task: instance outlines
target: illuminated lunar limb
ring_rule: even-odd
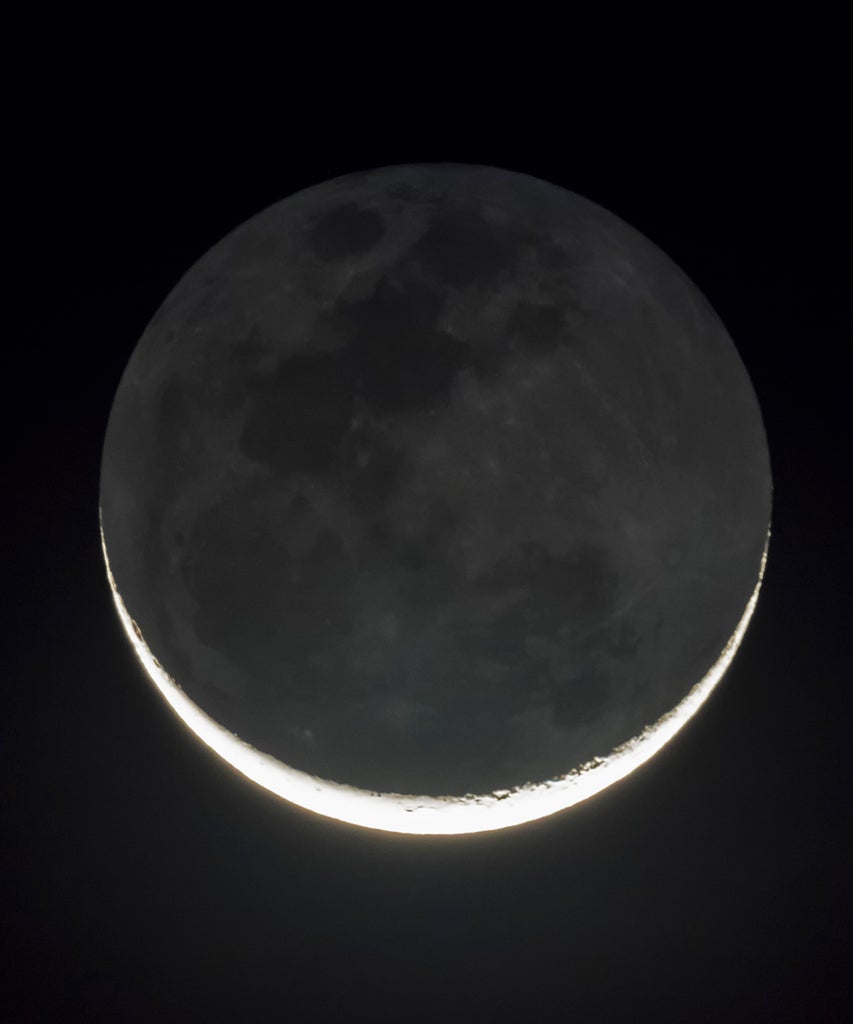
[[[259,751],[224,728],[191,701],[160,664],[125,607],[110,570],[108,554],[102,531],[101,540],[108,579],[119,618],[136,654],[156,688],[182,722],[202,742],[247,779],[292,804],[342,822],[388,832],[419,835],[456,835],[493,831],[530,822],[567,809],[590,798],[629,775],[661,750],[690,720],[710,696],[732,662],[754,612],[764,574],[770,535],[769,530],[755,589],[732,636],[715,663],[678,706],[617,749],[552,780],[491,793],[456,797],[417,796],[366,791],[309,775]]]

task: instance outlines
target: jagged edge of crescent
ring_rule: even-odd
[[[186,695],[178,683],[167,673],[147,645],[140,630],[127,611],[112,574],[101,521],[100,536],[108,581],[122,626],[147,674],[176,715],[200,740],[246,778],[290,803],[345,823],[395,833],[421,835],[457,835],[497,830],[540,819],[584,801],[629,775],[658,752],[696,714],[726,672],[742,640],[754,611],[765,571],[770,535],[768,528],[757,581],[738,624],[715,663],[675,708],[606,756],[597,757],[558,778],[481,795],[430,797],[368,791],[323,779],[298,770],[251,746],[211,718]]]

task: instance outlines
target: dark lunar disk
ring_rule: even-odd
[[[307,773],[364,789],[430,795],[481,793],[554,778],[634,737],[677,705],[715,662],[737,625],[756,584],[770,518],[771,482],[764,430],[750,381],[722,324],[702,295],[662,251],[616,217],[571,192],[523,175],[481,166],[399,166],[340,178],[298,193],[260,213],[217,244],[180,281],[146,329],[121,380],[109,422],[102,464],[101,507],[106,546],[118,591],[155,657],[197,705],[244,741]]]

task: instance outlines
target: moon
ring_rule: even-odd
[[[504,828],[562,810],[616,782],[661,749],[707,699],[734,655],[755,607],[768,549],[772,486],[765,431],[750,379],[723,324],[699,290],[659,248],[617,217],[577,194],[527,175],[474,165],[436,164],[389,167],[336,178],[290,196],[245,222],[208,251],[179,281],[150,322],[126,366],[112,407],[103,448],[99,512],[107,575],[121,623],[155,686],[188,728],[243,775],[292,803],[352,824],[398,832],[445,835]]]

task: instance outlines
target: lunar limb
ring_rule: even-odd
[[[766,546],[762,560],[759,580],[734,634],[709,672],[671,712],[604,758],[596,758],[559,778],[486,794],[440,797],[407,795],[363,790],[311,776],[257,750],[230,733],[192,702],[153,656],[140,631],[127,612],[113,580],[105,547],[104,554],[113,598],[121,623],[142,665],[175,714],[207,746],[248,779],[293,804],[341,822],[384,831],[416,835],[459,835],[497,830],[530,822],[569,808],[593,796],[629,775],[659,751],[700,709],[728,668],[744,635],[755,608],[766,563]]]
[[[324,182],[273,205],[226,236],[191,268],[158,309],[127,365],[111,411],[101,467],[101,527],[113,596],[129,638],[163,696],[198,736],[245,775],[291,801],[344,820],[399,831],[463,831],[503,827],[566,807],[622,777],[662,746],[704,701],[730,661],[755,605],[768,546],[772,486],[765,434],[751,382],[724,327],[702,294],[664,253],[618,218],[578,195],[528,176],[491,168],[440,164],[384,168]]]

